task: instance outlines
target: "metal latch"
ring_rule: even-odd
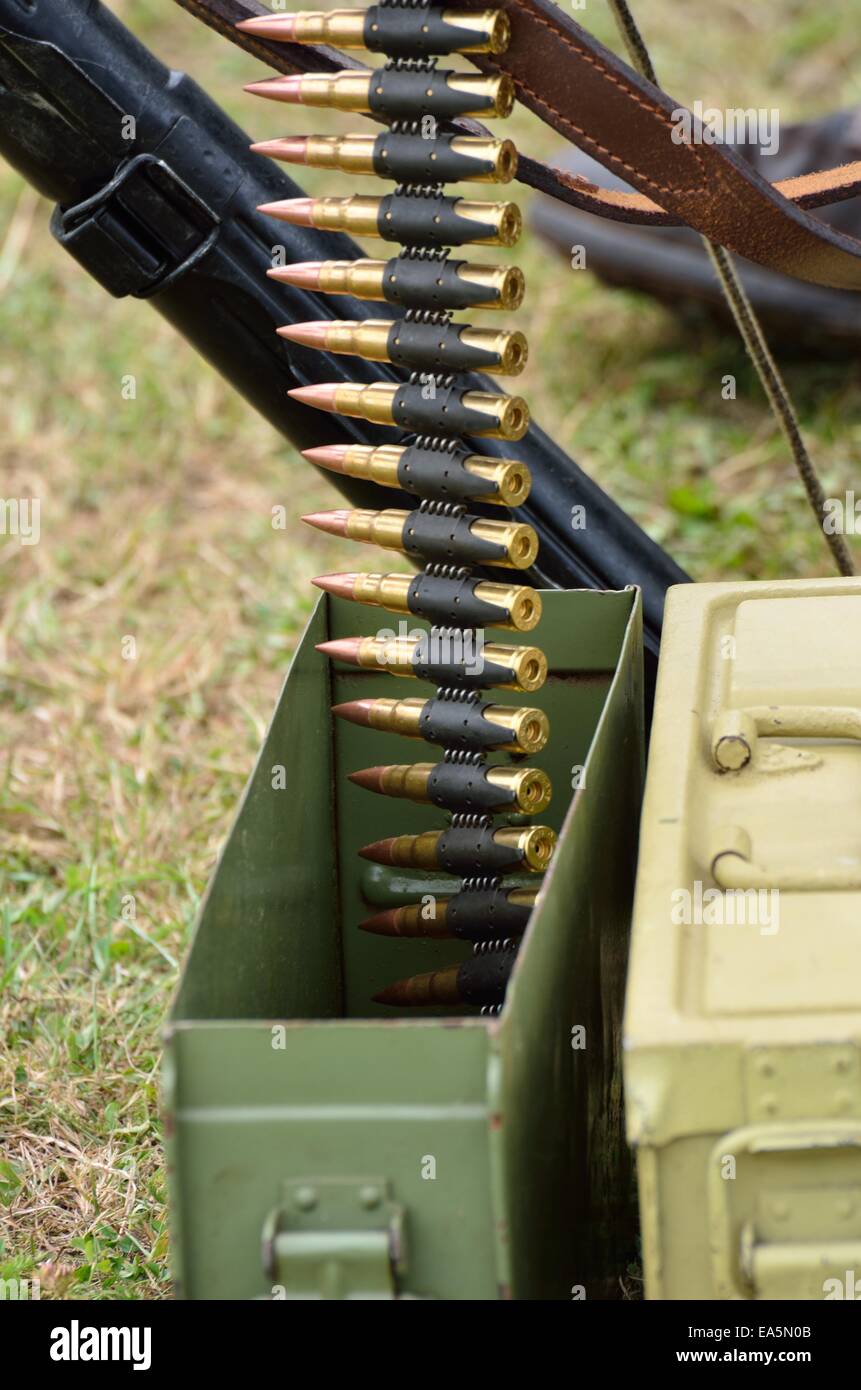
[[[142,153],[122,165],[111,180],[93,196],[69,209],[57,208],[52,216],[51,231],[55,238],[113,296],[149,297],[164,289],[202,259],[215,244],[221,219],[167,163],[153,154]]]
[[[380,1178],[324,1179],[285,1180],[282,1202],[267,1215],[262,1232],[263,1268],[272,1282],[272,1299],[397,1299],[406,1267],[403,1208],[392,1200],[388,1182]]]

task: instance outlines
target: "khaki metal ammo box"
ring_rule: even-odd
[[[682,586],[671,590],[667,606],[645,800],[625,1022],[625,1092],[628,1134],[637,1151],[646,1294],[651,1299],[818,1299],[843,1296],[848,1274],[861,1281],[861,753],[861,580]]]
[[[457,881],[372,865],[356,856],[359,846],[394,832],[408,833],[446,824],[438,810],[373,795],[345,781],[346,772],[374,763],[420,760],[428,751],[419,743],[331,720],[330,704],[365,696],[411,694],[427,688],[377,672],[331,665],[314,647],[326,638],[373,632],[386,620],[363,606],[321,598],[298,649],[263,748],[204,902],[169,1027],[164,1076],[172,1199],[172,1236],[178,1292],[192,1298],[432,1297],[454,1299],[618,1297],[627,1261],[637,1253],[633,1170],[623,1133],[619,1039],[642,775],[641,611],[638,591],[614,593],[547,591],[539,633],[504,640],[541,641],[553,672],[543,690],[528,698],[550,714],[551,740],[536,761],[554,780],[554,803],[539,819],[562,832],[499,1018],[383,1009],[370,996],[389,981],[466,958],[471,947],[459,942],[387,939],[357,931],[356,923],[376,909],[451,890]]]

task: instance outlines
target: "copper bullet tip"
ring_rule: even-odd
[[[267,276],[279,282],[293,287],[315,289],[319,288],[320,270],[321,262],[307,262],[278,267],[273,267],[267,270]]]
[[[304,74],[294,74],[260,80],[245,85],[244,90],[249,93],[290,102],[301,102],[301,85]]]
[[[315,200],[305,197],[289,199],[258,205],[257,211],[274,217],[293,225],[313,227],[312,212]]]
[[[302,451],[302,456],[307,460],[322,467],[338,472],[342,471],[341,467],[346,457],[348,446],[344,445],[336,445],[332,446],[319,446]]]
[[[350,638],[332,639],[316,645],[316,649],[335,660],[339,660],[354,665],[358,665],[358,653],[364,639],[360,637],[348,637]]]
[[[334,573],[315,577],[311,582],[316,586],[326,592],[345,599],[352,599],[356,580],[359,576],[355,573]]]
[[[379,793],[383,791],[382,783],[383,775],[386,770],[384,766],[374,766],[348,774],[348,780],[354,784],[367,790]]]
[[[250,145],[250,151],[289,163],[305,163],[308,143],[308,137],[284,137],[263,141],[255,142]]]
[[[314,348],[325,348],[330,323],[326,321],[310,321],[300,324],[283,326],[276,329],[278,335],[294,343]]]
[[[354,701],[347,702],[333,706],[331,711],[335,716],[361,726],[370,727],[373,708],[376,702],[372,699],[362,699]]]
[[[396,837],[391,837],[369,844],[358,851],[360,857],[379,864],[388,865],[393,864],[392,849],[396,841]]]
[[[269,38],[281,41],[289,41],[293,36],[295,31],[296,15],[291,14],[282,16],[264,15],[250,18],[236,22],[235,26],[238,30],[251,33],[264,38]]]
[[[400,936],[399,919],[399,908],[385,910],[359,923],[359,930],[375,934],[390,936]]]
[[[410,908],[399,907],[384,910],[358,924],[360,930],[370,933],[390,937],[437,939],[450,939],[451,935],[444,923],[432,920],[422,921],[420,925],[410,921]]]
[[[388,986],[373,996],[374,1002],[397,1006],[450,1005],[459,1002],[458,978],[459,966],[453,966],[399,980]]]
[[[407,1006],[413,1002],[410,992],[406,987],[409,981],[403,980],[392,984],[372,996],[372,1001],[376,1003],[394,1006]]]
[[[344,537],[346,533],[350,511],[346,509],[337,509],[332,511],[312,513],[302,516],[301,520],[307,524],[329,534]]]
[[[310,406],[331,412],[335,410],[335,400],[337,389],[337,384],[324,384],[322,385],[311,385],[289,389],[288,393],[290,397]]]

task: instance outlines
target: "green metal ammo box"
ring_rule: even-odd
[[[552,810],[539,818],[562,832],[499,1017],[395,1010],[371,1003],[371,995],[396,978],[465,960],[472,947],[459,941],[387,939],[356,930],[367,911],[451,891],[457,880],[375,866],[356,856],[360,846],[394,832],[413,833],[446,823],[437,809],[376,797],[347,781],[345,773],[369,763],[410,759],[407,740],[332,720],[330,704],[361,697],[401,695],[412,682],[333,664],[314,649],[320,640],[376,631],[374,611],[325,596],[316,606],[294,659],[266,739],[204,902],[167,1033],[164,1077],[177,1292],[193,1299],[420,1297],[454,1299],[617,1297],[627,1261],[635,1254],[636,1218],[632,1168],[622,1126],[619,1039],[643,769],[641,610],[636,592],[546,591],[540,634],[552,675],[532,702],[548,711],[552,736],[536,762],[554,779]]]

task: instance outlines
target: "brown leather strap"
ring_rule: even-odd
[[[581,209],[617,220],[652,225],[689,225],[716,242],[760,264],[809,282],[849,289],[861,290],[861,242],[808,215],[808,209],[853,197],[861,190],[861,162],[854,163],[771,185],[729,146],[672,142],[673,114],[685,108],[640,76],[548,0],[496,0],[511,13],[512,45],[498,60],[476,55],[475,64],[487,71],[507,71],[514,79],[519,99],[564,136],[637,188],[637,194],[606,190],[521,154],[519,181]],[[269,12],[258,0],[177,0],[185,8],[278,71],[330,71],[362,65],[329,48],[268,42],[234,29],[236,20]],[[461,130],[481,130],[476,122],[453,122]],[[460,0],[468,6],[485,9],[487,0]]]
[[[512,19],[512,44],[501,60],[514,79],[518,96],[557,130],[665,209],[718,244],[763,265],[804,280],[840,288],[861,289],[861,242],[817,219],[770,184],[728,145],[672,142],[678,103],[640,76],[547,0],[500,0]],[[820,175],[818,189],[829,185],[829,177]],[[802,179],[801,195],[815,186]],[[478,67],[492,67],[478,55]],[[845,189],[846,174],[837,174]]]
[[[519,181],[582,209],[613,220],[652,226],[673,226],[688,225],[685,219],[667,212],[644,194],[605,189],[553,166],[548,166],[521,153]],[[800,208],[811,209],[844,201],[861,193],[861,160],[835,168],[776,181],[771,187]],[[581,137],[576,143],[586,149],[585,142]]]

